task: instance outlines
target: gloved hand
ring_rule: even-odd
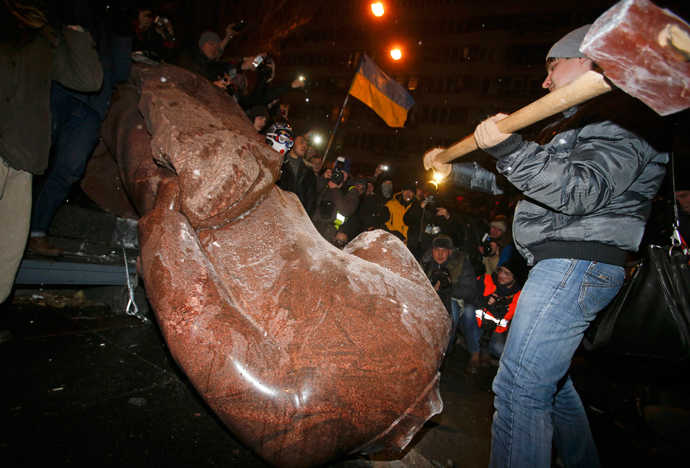
[[[474,135],[475,140],[479,148],[484,149],[490,148],[499,144],[509,138],[511,134],[504,133],[499,130],[495,123],[507,117],[507,114],[499,113],[485,120],[478,125],[475,130]]]
[[[425,153],[424,158],[423,156],[424,165],[427,170],[431,168],[441,176],[445,179],[451,172],[452,168],[450,163],[443,163],[435,161],[435,156],[445,150],[442,148],[433,148]]]

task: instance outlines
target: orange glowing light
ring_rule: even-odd
[[[382,2],[374,2],[369,6],[371,6],[371,10],[374,16],[379,17],[383,16],[385,12],[384,6]]]
[[[402,57],[402,52],[400,48],[394,48],[390,50],[390,55],[392,59],[396,61],[401,59]]]

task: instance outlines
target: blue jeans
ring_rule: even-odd
[[[467,351],[472,354],[480,351],[480,341],[482,333],[482,329],[478,325],[476,320],[475,311],[476,307],[471,304],[466,304],[464,312],[461,318],[461,329],[464,336],[467,347]],[[489,354],[496,358],[500,357],[503,351],[508,332],[498,333],[493,332],[491,336],[488,350]]]
[[[87,162],[95,147],[100,135],[101,119],[99,114],[83,102],[71,96],[66,91],[53,87],[51,94],[52,134],[51,161],[44,179],[34,198],[31,220],[31,231],[46,233],[57,210],[65,200],[73,184],[82,178]]]
[[[583,405],[567,373],[573,356],[581,341],[585,331],[598,312],[608,304],[618,292],[624,280],[623,267],[582,260],[566,259],[547,259],[539,262],[531,271],[520,296],[497,374],[492,385],[495,396],[495,412],[493,422],[490,467],[510,467],[549,468],[551,464],[552,438],[560,457],[566,467],[598,467],[599,460]]]

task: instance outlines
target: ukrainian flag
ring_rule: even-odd
[[[397,82],[384,73],[365,53],[355,76],[349,93],[371,108],[391,127],[403,127],[409,110],[414,104],[412,96]]]

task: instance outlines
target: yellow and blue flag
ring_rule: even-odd
[[[365,53],[355,76],[349,93],[371,108],[391,127],[403,127],[409,110],[414,104],[412,96],[397,82],[384,73]]]

